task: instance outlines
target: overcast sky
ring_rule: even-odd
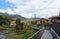
[[[45,17],[46,18],[51,16],[56,15],[60,12],[60,0],[0,0],[0,12],[6,12],[10,14],[18,14],[24,17],[29,18],[34,17],[34,15],[35,13],[37,17]]]

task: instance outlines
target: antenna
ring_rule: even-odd
[[[34,14],[34,18],[36,19],[36,14]]]
[[[59,11],[59,15],[60,17],[60,13]]]

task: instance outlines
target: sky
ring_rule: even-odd
[[[34,14],[36,14],[36,17],[42,17],[47,18],[54,15],[58,15],[60,11],[60,0],[0,0],[0,12],[7,12],[9,14],[18,14],[24,17],[29,18],[34,17]]]

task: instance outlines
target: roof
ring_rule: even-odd
[[[49,17],[49,19],[54,19],[60,17],[60,12],[59,15]]]
[[[44,20],[48,21],[49,20],[45,18],[41,18],[37,21]]]
[[[48,18],[52,19],[56,18],[60,17],[60,16],[53,16]]]

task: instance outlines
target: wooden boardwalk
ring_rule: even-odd
[[[34,34],[33,33],[33,37],[32,35],[29,39],[60,39],[60,38],[55,31],[51,28],[51,30],[47,29],[44,29],[43,26],[31,26],[31,28],[39,30]],[[48,27],[47,26],[47,28],[48,28]]]
[[[49,30],[45,30],[41,38],[42,39],[53,39],[53,37]]]

